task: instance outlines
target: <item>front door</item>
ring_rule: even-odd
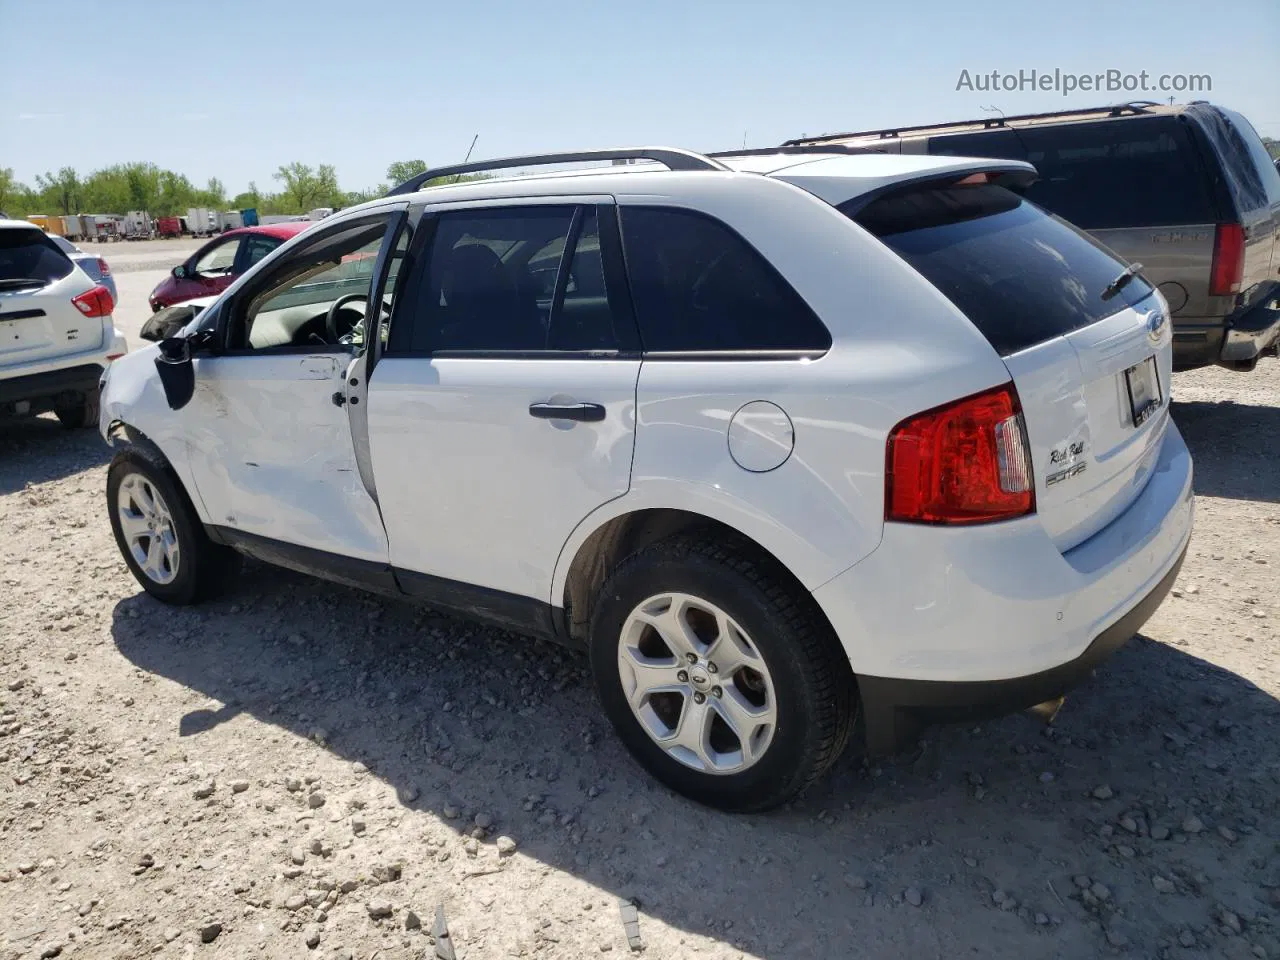
[[[614,207],[597,197],[465,208],[454,205],[429,208],[413,239],[410,274],[402,279],[386,346],[369,379],[368,425],[373,472],[388,531],[391,562],[405,591],[524,627],[523,612],[548,606],[555,563],[572,530],[594,509],[628,491],[634,441],[635,392],[640,363],[634,321],[617,278],[621,265]]]
[[[212,522],[242,542],[275,541],[341,557],[387,564],[386,540],[377,506],[357,467],[348,412],[348,388],[362,367],[363,329],[378,254],[400,217],[400,209],[332,224],[249,280],[216,308],[223,353],[196,358],[194,398],[184,411],[196,485]]]

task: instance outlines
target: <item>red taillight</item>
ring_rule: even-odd
[[[1240,291],[1244,265],[1245,240],[1242,224],[1221,224],[1216,227],[1209,294],[1213,296],[1223,296],[1234,295]]]
[[[101,276],[111,276],[111,271],[109,266],[105,260],[101,258],[97,258],[97,261]]]
[[[892,430],[887,441],[886,482],[886,520],[950,525],[991,522],[1029,514],[1035,510],[1034,486],[1022,415],[1015,388],[1010,383],[908,418]]]
[[[102,285],[97,285],[88,291],[72,299],[72,303],[87,317],[93,318],[110,316],[113,310],[114,303],[108,289]]]

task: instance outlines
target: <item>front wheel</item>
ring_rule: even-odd
[[[115,455],[107,476],[107,504],[111,526],[118,546],[133,576],[149,594],[169,604],[185,605],[216,596],[232,582],[240,566],[240,554],[210,540],[184,491],[166,464],[148,449],[132,446]]]
[[[838,641],[809,596],[775,562],[742,544],[684,536],[650,546],[622,563],[604,585],[592,619],[591,662],[599,697],[616,731],[639,762],[662,783],[700,803],[734,812],[762,811],[780,805],[803,791],[835,762],[847,742],[853,716],[854,688],[849,666]]]
[[[57,406],[54,411],[61,424],[68,429],[77,429],[97,426],[99,419],[99,407],[100,397],[96,389],[86,394],[79,402]]]

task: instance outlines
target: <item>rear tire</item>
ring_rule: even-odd
[[[77,429],[97,426],[99,421],[99,410],[100,396],[96,389],[86,394],[78,404],[60,406],[55,408],[55,413],[61,424],[68,429]]]
[[[603,586],[591,620],[591,666],[602,705],[620,738],[643,767],[668,787],[700,803],[731,812],[762,812],[793,799],[829,769],[846,746],[854,717],[855,685],[844,651],[810,596],[772,559],[745,541],[683,535],[647,547],[621,563]]]
[[[118,547],[132,574],[147,593],[168,604],[187,605],[218,596],[233,583],[243,560],[238,552],[210,540],[190,501],[170,467],[155,453],[144,446],[130,446],[116,455],[109,468],[107,480],[107,506],[112,529]]]

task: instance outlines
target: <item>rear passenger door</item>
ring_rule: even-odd
[[[405,591],[443,605],[467,609],[526,630],[546,612],[556,557],[575,526],[598,506],[627,492],[632,462],[639,344],[625,287],[614,206],[602,197],[428,207],[414,236],[386,345],[368,379],[368,425],[373,473],[389,538],[391,562]]]

